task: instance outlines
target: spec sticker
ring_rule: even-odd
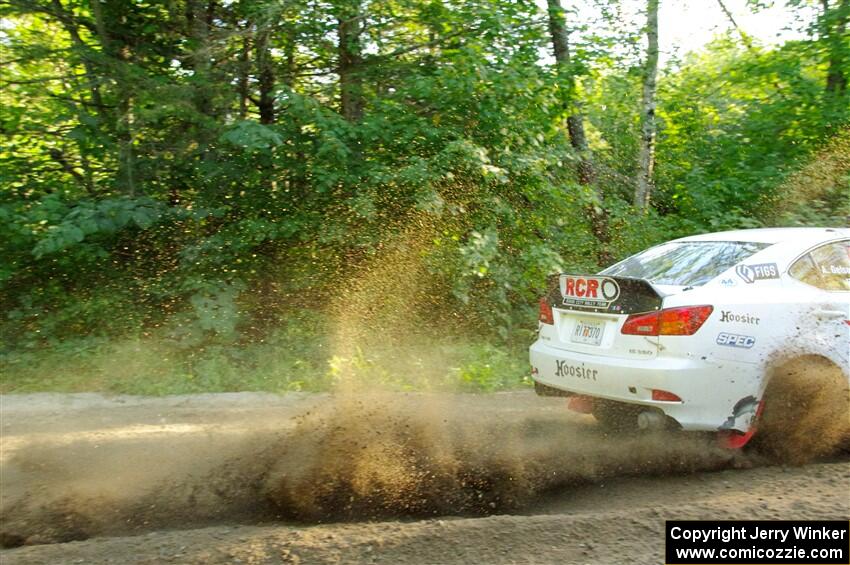
[[[763,263],[765,264],[745,265],[737,265],[735,269],[736,274],[747,284],[753,284],[756,280],[775,279],[779,278],[779,270],[776,263]]]
[[[563,304],[580,307],[599,308],[607,308],[620,297],[620,289],[618,284],[614,279],[606,277],[586,277],[563,275],[560,280],[561,292],[563,296]]]
[[[750,336],[726,333],[719,333],[715,342],[719,345],[747,349],[749,349],[753,347],[756,341],[754,337]]]

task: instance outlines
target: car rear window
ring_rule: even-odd
[[[698,286],[706,283],[733,266],[772,244],[765,243],[722,241],[672,242],[654,247],[632,256],[604,270],[602,274],[646,279],[655,284],[683,286]]]

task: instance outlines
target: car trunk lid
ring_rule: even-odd
[[[621,358],[650,359],[658,355],[658,336],[625,335],[620,332],[627,317],[631,314],[658,311],[662,306],[663,296],[646,280],[626,277],[562,274],[550,279],[550,290],[544,299],[553,309],[553,322],[548,341],[554,347],[588,354]]]

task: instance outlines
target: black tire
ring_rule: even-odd
[[[791,360],[769,371],[769,382],[763,397],[764,406],[753,441],[753,449],[779,462],[799,465],[834,452],[845,443],[850,435],[850,395],[847,378],[839,368],[829,360],[819,356],[805,356]]]

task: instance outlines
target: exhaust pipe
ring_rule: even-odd
[[[638,428],[641,430],[663,430],[666,426],[666,419],[665,415],[657,411],[650,410],[646,410],[638,414],[637,420]]]

